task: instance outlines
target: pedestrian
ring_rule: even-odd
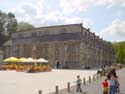
[[[120,84],[118,80],[118,75],[116,78],[116,84],[115,82],[116,88],[116,94],[120,94]]]
[[[114,77],[118,76],[116,74],[116,64],[113,64],[111,67],[111,68],[107,74],[107,77],[109,81],[111,77],[111,75],[114,75]]]
[[[107,79],[105,79],[103,83],[102,81],[103,89],[103,94],[108,94],[109,90],[109,84]]]
[[[59,60],[56,64],[57,69],[59,69],[61,64],[60,64]]]
[[[104,68],[104,74],[103,72],[104,77],[108,72],[109,68],[106,64]]]
[[[77,85],[77,92],[82,92],[81,86],[82,82],[82,81],[79,75],[78,74],[76,83]]]
[[[116,94],[116,78],[112,73],[110,80],[110,85],[109,94]]]

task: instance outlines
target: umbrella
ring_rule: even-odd
[[[18,58],[14,57],[10,57],[5,59],[4,58],[3,62],[20,62],[20,60]]]
[[[44,63],[42,62],[47,63],[49,62],[43,58],[39,58],[41,59],[37,59],[37,63],[38,62]]]
[[[27,58],[23,58],[23,57],[19,59],[21,63],[22,62],[24,62],[28,59]]]
[[[33,62],[37,62],[37,60],[32,58],[26,58],[28,59],[24,60],[24,62],[29,62],[27,63]]]

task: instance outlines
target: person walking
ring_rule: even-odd
[[[116,78],[112,73],[110,80],[110,85],[109,94],[116,94]]]
[[[59,61],[56,63],[56,68],[59,69],[61,65]]]
[[[77,85],[77,92],[82,92],[81,86],[82,82],[82,81],[79,75],[78,74],[76,83]]]
[[[116,64],[113,64],[111,67],[111,68],[107,74],[108,81],[109,80],[110,80],[112,74],[114,77],[117,77],[116,70]]]
[[[109,84],[107,80],[106,78],[104,82],[102,82],[103,88],[103,94],[108,94],[109,90]]]
[[[120,84],[118,80],[118,76],[117,76],[115,81],[116,89],[116,94],[120,94]]]

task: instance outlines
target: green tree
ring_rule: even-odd
[[[11,37],[11,33],[17,31],[17,21],[14,15],[15,14],[10,13],[6,14],[8,13],[4,13],[0,11],[0,46]]]
[[[8,21],[7,28],[9,32],[9,35],[12,35],[10,34],[17,31],[18,24],[16,19],[14,15],[15,14],[9,13],[8,12],[7,19],[8,20],[7,23]]]
[[[113,43],[113,45],[114,49],[115,47],[117,60],[118,63],[122,63],[123,64],[124,63],[125,65],[125,42],[117,42]]]
[[[5,31],[6,18],[6,14],[1,12],[0,10],[0,31],[1,35],[3,35]]]
[[[34,26],[26,22],[22,22],[18,23],[18,31],[22,31],[32,29],[34,28]]]

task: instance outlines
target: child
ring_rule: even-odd
[[[109,89],[107,88],[109,88],[109,84],[107,80],[106,78],[104,82],[102,82],[103,88],[103,94],[108,94]]]
[[[77,77],[77,82],[76,80],[77,86],[77,92],[82,92],[81,86],[82,80],[81,81],[79,74]]]

